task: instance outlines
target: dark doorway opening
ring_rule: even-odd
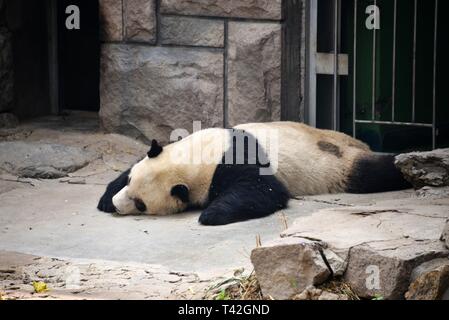
[[[99,8],[98,1],[86,0],[58,0],[57,5],[58,52],[59,68],[59,110],[74,110],[93,111],[97,112],[99,109],[99,83],[100,61],[99,18]],[[77,5],[80,11],[80,29],[75,29],[69,30],[66,26],[66,19],[70,15],[66,13],[66,8],[71,5]]]
[[[44,115],[51,113],[51,107],[49,99],[49,84],[48,51],[47,43],[48,41],[48,33],[46,21],[46,7],[44,1],[32,1],[19,0],[15,1],[6,1],[3,3],[5,7],[5,18],[6,26],[9,30],[11,34],[12,60],[13,77],[12,84],[14,93],[12,107],[8,111],[13,113],[22,119],[32,117]]]
[[[3,2],[3,6],[0,11],[0,26],[10,34],[10,41],[12,49],[12,74],[13,100],[7,110],[22,119],[61,113],[65,110],[78,110],[98,112],[99,108],[99,83],[100,61],[99,16],[98,1],[88,0],[41,0],[37,1],[15,0]],[[80,29],[70,30],[66,28],[66,20],[68,16],[65,9],[70,5],[76,5],[80,11]]]

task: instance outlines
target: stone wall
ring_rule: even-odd
[[[6,22],[5,7],[5,0],[0,0],[0,113],[12,110],[13,104],[13,77],[12,42],[12,36]]]
[[[172,130],[178,128],[186,129],[191,133],[193,121],[201,121],[202,127],[233,126],[240,123],[272,121],[281,120],[282,26],[282,0],[100,0],[100,6],[102,31],[101,104],[100,114],[102,125],[107,131],[120,132],[146,141],[156,138],[166,143]]]

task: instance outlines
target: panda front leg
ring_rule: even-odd
[[[199,218],[199,222],[204,225],[222,225],[259,218],[265,217],[277,211],[286,207],[290,196],[285,187],[273,176],[253,176],[238,179],[224,190],[219,193],[210,203],[208,207],[203,211]]]
[[[124,172],[117,178],[110,183],[108,185],[105,192],[101,198],[98,204],[97,208],[101,211],[109,213],[113,213],[117,211],[113,204],[112,198],[126,186],[128,182],[128,177],[130,173],[131,169],[129,169]]]

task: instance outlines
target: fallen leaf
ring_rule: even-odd
[[[36,293],[40,293],[47,292],[49,290],[46,283],[39,281],[38,282],[34,281],[32,284]]]

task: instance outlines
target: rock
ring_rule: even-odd
[[[411,239],[396,240],[381,242],[375,242],[354,247],[350,251],[348,266],[344,279],[351,287],[358,296],[366,298],[377,296],[382,296],[384,299],[391,300],[403,299],[410,282],[410,277],[414,268],[424,262],[435,259],[448,256],[449,252],[441,242],[427,241],[415,241]]]
[[[432,187],[424,187],[424,188],[417,190],[416,193],[419,198],[434,198],[436,199],[449,198],[449,187],[436,188]]]
[[[288,299],[302,292],[309,286],[321,284],[326,281],[331,274],[324,261],[320,252],[321,248],[318,243],[302,239],[289,238],[276,240],[266,244],[265,246],[254,249],[251,254],[251,261],[254,266],[256,275],[261,287],[262,292],[264,296],[276,299]]]
[[[331,269],[334,276],[338,277],[343,276],[346,270],[347,266],[347,261],[345,260],[329,249],[324,249],[323,251],[324,257],[325,257],[328,264]]]
[[[313,213],[309,216],[302,217],[295,221],[290,228],[282,233],[283,237],[291,236],[309,239],[318,239],[327,244],[328,248],[345,260],[351,248],[365,243],[405,239],[414,239],[418,241],[430,240],[438,241],[449,216],[449,212],[443,203],[449,203],[447,200],[439,200],[434,203],[410,198],[403,202],[399,201],[386,205],[347,207],[323,209]]]
[[[414,268],[421,263],[448,255],[449,251],[440,240],[441,235],[449,215],[447,208],[449,199],[430,199],[408,198],[404,200],[389,200],[370,206],[331,208],[320,210],[311,215],[297,219],[290,228],[283,232],[282,236],[288,238],[293,237],[307,239],[315,239],[324,243],[323,254],[335,274],[340,273],[345,269],[344,279],[360,297],[370,297],[379,295],[387,299],[402,299],[408,287],[411,273]]]
[[[156,7],[155,0],[124,0],[125,39],[133,41],[155,43],[156,41]]]
[[[86,184],[86,180],[82,178],[70,178],[68,179],[61,179],[60,182],[63,183],[73,184],[82,185]]]
[[[188,48],[158,47],[110,44],[103,46],[100,89],[101,101],[100,117],[103,128],[109,131],[125,134],[132,137],[140,139],[147,143],[153,139],[157,139],[164,144],[168,143],[170,135],[174,129],[185,129],[191,133],[193,121],[201,121],[202,127],[217,127],[223,125],[223,54],[219,52],[201,51]]]
[[[201,19],[197,18],[161,16],[160,31],[161,43],[165,44],[186,45],[199,46],[220,47],[224,47],[224,22],[220,20]]]
[[[122,0],[99,0],[100,20],[100,30],[101,28],[100,36],[103,41],[123,41],[123,25],[122,4]]]
[[[85,166],[96,157],[94,154],[87,152],[80,148],[55,144],[33,143],[17,141],[15,142],[0,142],[0,170],[2,170],[20,177],[51,179],[67,176],[67,174],[75,171]]]
[[[228,74],[228,102],[229,126],[252,122],[264,122],[280,120],[281,72],[281,24],[261,23],[229,22]]]
[[[220,0],[161,0],[160,8],[162,13],[189,15],[216,16],[244,18],[267,19],[281,20],[282,0],[254,0],[250,1],[246,0],[228,0],[226,1]]]
[[[446,292],[449,288],[449,259],[437,259],[424,263],[413,270],[411,278],[411,283],[408,291],[405,296],[407,300],[441,300]]]
[[[396,157],[396,165],[402,172],[407,180],[417,189],[427,186],[436,187],[440,187],[449,186],[449,149],[440,149],[429,152],[418,152],[400,155]]]
[[[446,223],[446,224],[441,237],[441,241],[444,241],[447,248],[449,249],[449,219]]]
[[[18,119],[17,118],[14,114],[10,113],[0,113],[0,128],[8,128],[8,129],[17,127],[19,123]]]

